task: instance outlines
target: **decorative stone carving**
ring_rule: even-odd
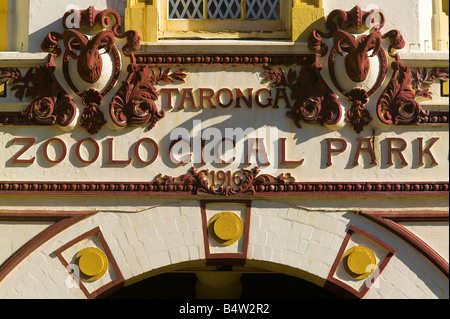
[[[96,134],[107,123],[102,107],[106,95],[115,88],[121,72],[129,71],[127,79],[112,99],[109,112],[114,123],[120,126],[149,124],[149,130],[153,127],[158,119],[164,116],[164,112],[158,111],[155,102],[158,96],[155,86],[160,81],[170,82],[177,81],[183,82],[185,75],[181,70],[169,74],[169,70],[161,71],[156,76],[150,68],[138,66],[133,52],[140,48],[140,38],[136,31],[132,30],[120,34],[121,20],[119,14],[111,9],[99,11],[91,7],[78,12],[72,10],[66,13],[62,20],[64,33],[50,32],[41,45],[42,50],[48,52],[48,63],[30,69],[23,78],[18,68],[0,68],[0,78],[3,83],[12,83],[11,90],[16,91],[16,97],[21,100],[25,97],[34,99],[27,108],[19,114],[0,114],[0,119],[10,125],[13,120],[16,124],[26,123],[37,125],[53,125],[68,126],[74,121],[77,115],[76,105],[71,94],[78,95],[85,107],[78,119],[78,124],[92,134]],[[65,92],[54,73],[59,65],[56,61],[62,54],[62,71],[65,82],[72,92]],[[66,22],[72,14],[78,14],[79,26],[69,28]],[[125,39],[126,43],[119,48],[117,39]],[[110,70],[105,70],[105,60],[111,64]],[[76,68],[71,67],[75,62]]]
[[[317,63],[303,66],[299,73],[291,69],[288,70],[287,77],[281,68],[277,72],[267,67],[263,74],[266,82],[271,82],[272,87],[282,86],[287,87],[292,91],[292,97],[295,101],[291,111],[287,112],[288,117],[292,118],[297,127],[301,128],[300,120],[310,124],[335,124],[342,118],[341,106],[336,96],[323,80],[320,74],[321,69],[321,65]]]
[[[127,80],[123,84],[116,95],[113,98],[110,105],[110,114],[115,124],[121,127],[129,125],[142,125],[147,124],[149,130],[155,126],[157,121],[164,117],[165,111],[159,111],[155,102],[158,98],[159,94],[155,87],[161,81],[168,83],[172,83],[175,81],[184,82],[185,75],[181,70],[171,73],[169,68],[164,71],[160,69],[156,73],[146,65],[131,64],[130,67],[131,71]]]
[[[389,65],[388,58],[393,61],[390,66],[394,74],[374,107],[380,120],[387,125],[426,124],[448,124],[448,112],[428,112],[423,109],[416,98],[431,98],[430,86],[434,81],[448,79],[448,70],[433,70],[427,73],[413,72],[402,64],[396,50],[403,48],[405,42],[397,29],[382,34],[385,18],[381,11],[373,10],[366,12],[355,6],[351,11],[333,10],[326,20],[327,31],[314,30],[309,37],[308,47],[315,53],[282,55],[274,54],[144,54],[134,55],[140,47],[140,38],[136,31],[119,32],[121,21],[119,14],[111,9],[97,11],[92,7],[78,12],[68,11],[62,19],[64,30],[62,34],[50,31],[40,47],[48,53],[48,62],[28,70],[24,76],[18,68],[0,68],[0,82],[9,84],[17,99],[29,98],[32,102],[21,112],[0,112],[0,125],[58,125],[62,127],[77,123],[92,134],[96,134],[107,122],[107,112],[117,127],[144,125],[151,130],[166,113],[158,109],[156,102],[159,96],[157,87],[160,82],[171,83],[183,83],[186,76],[183,70],[171,71],[170,67],[181,66],[251,66],[264,68],[263,75],[271,87],[285,87],[290,89],[293,102],[287,116],[291,118],[297,127],[301,128],[301,123],[327,125],[337,124],[345,115],[345,121],[359,134],[374,118],[366,107],[384,82]],[[68,27],[67,18],[76,13],[80,23],[79,27]],[[379,22],[368,31],[367,23],[376,14]],[[77,95],[85,109],[78,111],[75,100]],[[289,70],[271,69],[275,65],[289,66]],[[333,84],[327,84],[322,73],[327,72]],[[345,111],[339,93],[349,101]],[[324,69],[320,62],[328,58],[328,68]],[[348,81],[342,82],[342,76],[348,76]],[[118,84],[121,76],[126,80]],[[59,70],[64,76],[57,77]]]
[[[26,109],[17,114],[11,114],[17,124],[26,123],[37,125],[54,125],[67,126],[73,121],[76,113],[76,106],[71,97],[62,88],[57,81],[54,74],[55,68],[51,62],[28,70],[24,77],[18,69],[0,69],[1,78],[4,83],[8,82],[12,84],[11,90],[16,91],[15,97],[21,101],[25,97],[33,99]]]
[[[371,121],[372,117],[365,107],[372,95],[377,92],[386,77],[387,69],[387,57],[382,45],[384,38],[389,41],[388,53],[390,57],[398,59],[398,55],[392,51],[405,47],[405,43],[399,31],[393,30],[383,34],[380,30],[384,26],[385,18],[382,12],[378,10],[364,11],[356,5],[351,11],[333,10],[326,20],[327,32],[314,30],[309,37],[308,48],[323,57],[328,56],[328,71],[335,88],[350,102],[350,108],[346,113],[345,121],[359,134]],[[353,82],[353,87],[345,90],[343,84],[338,78],[336,71],[337,64],[341,63],[337,56],[344,56],[343,62],[348,79]],[[372,82],[368,82],[368,75],[372,67],[371,58],[377,58],[378,71]],[[379,23],[373,25],[365,23],[375,14],[379,15]],[[366,31],[371,27],[370,34],[361,34]],[[332,42],[332,48],[328,47]]]

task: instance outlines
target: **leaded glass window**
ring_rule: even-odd
[[[280,19],[280,0],[168,0],[168,19],[189,19],[193,20],[198,19],[236,19],[259,20],[275,20]]]

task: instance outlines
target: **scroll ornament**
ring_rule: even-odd
[[[376,104],[377,114],[382,123],[397,125],[403,124],[415,124],[427,121],[429,115],[416,100],[418,91],[410,69],[404,66],[396,50],[402,49],[406,44],[399,30],[391,30],[385,33],[380,32],[385,23],[384,14],[379,10],[364,11],[356,5],[351,11],[333,10],[326,20],[327,33],[314,29],[309,38],[308,47],[322,58],[328,56],[328,72],[334,86],[342,95],[348,99],[350,106],[346,113],[345,121],[358,133],[362,132],[367,125],[372,121],[372,116],[366,106],[370,99],[380,88],[386,76],[388,65],[387,55],[394,60],[391,65],[394,74]],[[340,60],[336,58],[343,55],[345,72],[354,85],[353,89],[344,89],[336,75],[336,67]],[[379,66],[378,74],[372,85],[367,89],[359,85],[366,80],[371,69],[371,58],[378,58]],[[436,79],[448,78],[448,72],[435,70],[434,77],[430,76],[427,80],[429,86]],[[383,49],[382,42],[388,40],[388,50]],[[428,91],[421,95],[430,99],[432,94]],[[376,16],[379,22],[375,24],[372,20]],[[361,34],[370,28],[370,34]],[[332,45],[329,49],[330,40],[331,40]]]
[[[81,99],[84,109],[78,119],[78,124],[92,134],[98,133],[106,123],[105,115],[102,106],[106,95],[116,88],[121,72],[128,69],[129,75],[110,102],[110,114],[114,123],[121,127],[126,126],[148,124],[149,129],[154,127],[156,121],[163,117],[164,113],[157,110],[155,101],[158,97],[155,87],[159,81],[175,81],[184,82],[185,73],[181,70],[169,74],[170,70],[160,71],[158,76],[149,76],[153,71],[136,63],[136,58],[133,52],[140,48],[140,36],[133,29],[120,34],[121,20],[119,15],[115,10],[109,9],[98,11],[91,6],[87,10],[78,11],[72,10],[66,13],[62,20],[64,33],[50,32],[41,45],[42,50],[49,53],[47,63],[30,69],[24,77],[18,68],[0,68],[0,81],[12,85],[11,90],[16,92],[15,96],[22,101],[23,97],[34,99],[26,109],[19,114],[9,114],[0,116],[7,124],[53,125],[66,126],[72,124],[77,116],[77,108],[72,95],[77,95]],[[56,60],[62,56],[62,71],[66,84],[72,90],[67,92],[58,81],[55,72],[59,65]],[[78,27],[68,27],[66,22],[74,14],[80,22]],[[104,59],[110,59],[113,69],[107,73],[104,66]],[[70,68],[70,63],[76,63],[77,79]],[[119,49],[116,39],[125,39],[125,44]],[[109,79],[105,83],[101,82],[101,78]],[[128,68],[123,66],[128,58]]]

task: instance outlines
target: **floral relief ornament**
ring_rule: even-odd
[[[288,87],[292,92],[291,96],[294,101],[291,111],[287,112],[287,116],[292,119],[298,128],[302,127],[300,121],[310,124],[330,125],[335,124],[342,118],[341,106],[336,95],[331,90],[323,80],[320,74],[322,66],[317,62],[303,66],[297,75],[297,71],[291,69],[286,73],[281,69],[275,71],[267,67],[263,74],[265,82],[271,82],[270,87]]]
[[[109,104],[112,121],[119,127],[148,124],[149,129],[153,128],[156,122],[165,115],[158,110],[154,101],[159,97],[155,86],[161,81],[172,83],[175,81],[184,82],[185,75],[182,70],[170,73],[170,70],[158,71],[157,77],[148,67],[137,64],[134,52],[140,48],[140,37],[134,29],[120,34],[121,20],[119,15],[115,10],[109,9],[98,11],[92,6],[83,11],[70,10],[64,16],[62,20],[64,33],[50,32],[41,45],[42,50],[49,53],[47,63],[30,69],[24,77],[17,68],[0,68],[0,82],[12,84],[11,90],[16,91],[15,96],[21,100],[25,97],[33,99],[29,106],[19,115],[27,124],[68,126],[75,120],[77,112],[71,93],[79,96],[84,106],[84,111],[79,115],[78,124],[92,134],[97,134],[106,123],[105,115],[101,108],[106,94],[114,90],[123,69],[128,70],[128,77],[122,84]],[[58,82],[55,72],[59,64],[54,61],[62,55],[62,72],[67,85],[74,92],[67,92]],[[104,66],[105,57],[111,59],[112,71],[108,72]],[[76,14],[79,25],[67,24],[68,18]],[[119,51],[115,39],[124,39],[126,42]],[[128,68],[123,66],[120,53],[129,60]],[[71,63],[76,63],[77,78],[70,67]],[[100,78],[107,78],[103,83]]]
[[[359,134],[373,119],[366,106],[370,99],[380,88],[386,77],[388,66],[387,56],[393,59],[391,66],[393,73],[390,82],[377,102],[377,114],[380,120],[388,124],[412,124],[426,122],[429,115],[415,99],[419,96],[431,98],[431,94],[428,90],[435,79],[448,79],[448,72],[434,70],[428,74],[411,73],[411,70],[403,65],[396,50],[402,49],[406,44],[399,30],[391,30],[386,33],[380,32],[385,22],[384,14],[378,8],[367,12],[356,6],[349,11],[337,10],[332,11],[326,21],[327,32],[313,30],[309,38],[308,48],[316,54],[315,62],[302,66],[300,72],[290,69],[286,72],[281,69],[275,70],[265,66],[264,80],[271,83],[271,87],[286,87],[290,89],[294,104],[287,114],[294,122],[297,127],[301,128],[300,122],[311,124],[332,125],[338,123],[343,116],[339,99],[322,77],[323,68],[319,58],[328,58],[328,72],[335,89],[348,100],[350,106],[345,115],[345,122]],[[343,69],[354,87],[346,90],[338,79],[336,67],[343,61]],[[371,71],[372,58],[378,59],[378,70]],[[372,71],[377,76],[369,82],[368,77]],[[388,40],[388,49],[384,49],[382,43]],[[373,23],[374,16],[378,18],[378,23]],[[370,34],[362,34],[370,28]],[[336,57],[343,56],[342,60]]]
[[[377,108],[378,116],[383,123],[396,125],[401,124],[407,124],[426,123],[430,122],[430,112],[424,110],[420,104],[415,99],[419,97],[430,99],[432,96],[429,89],[436,79],[448,81],[448,72],[436,70],[436,68],[427,74],[425,69],[421,77],[418,70],[414,73],[397,58],[392,64],[392,68],[394,73],[390,82],[378,101]],[[443,117],[448,122],[448,115]]]
[[[380,31],[384,25],[385,21],[384,14],[379,10],[364,11],[356,5],[351,11],[333,10],[326,20],[327,33],[314,29],[309,38],[308,47],[322,57],[328,56],[328,71],[334,86],[350,102],[350,108],[346,113],[345,121],[358,133],[362,132],[364,128],[373,120],[366,106],[372,95],[379,90],[386,76],[388,66],[387,57],[381,42],[386,39],[390,42],[386,53],[394,60],[391,66],[394,72],[388,86],[377,103],[377,116],[384,122],[389,124],[412,123],[420,122],[422,117],[427,114],[415,99],[414,92],[411,86],[411,76],[409,68],[403,66],[395,50],[402,49],[405,45],[404,39],[398,30],[391,30],[385,34]],[[336,75],[336,66],[341,60],[336,59],[339,55],[343,57],[345,71],[349,79],[355,84],[352,89],[344,89]],[[371,65],[371,58],[378,57],[379,67],[377,76],[369,88],[363,88],[362,83],[367,80]],[[376,14],[379,22],[374,25],[371,20]],[[361,34],[370,28],[370,33],[358,36],[351,33]],[[326,40],[331,39],[331,49]]]
[[[110,114],[114,123],[120,127],[147,124],[149,130],[155,126],[157,121],[164,117],[165,111],[159,111],[155,102],[160,95],[155,87],[161,81],[168,83],[172,83],[176,81],[183,82],[186,74],[181,70],[171,73],[169,69],[162,71],[160,67],[156,73],[147,65],[142,65],[132,64],[129,66],[130,72],[128,78],[123,84],[116,95],[114,96],[110,105]]]

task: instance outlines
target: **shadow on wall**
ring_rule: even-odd
[[[28,52],[41,52],[40,45],[49,32],[55,32],[62,33],[63,31],[62,23],[61,19],[66,11],[65,8],[69,9],[74,7],[78,7],[82,10],[86,9],[90,6],[94,6],[95,9],[102,10],[108,8],[116,10],[120,15],[122,22],[122,26],[124,26],[125,20],[125,9],[127,4],[127,0],[77,0],[72,2],[69,0],[62,1],[58,0],[61,4],[54,8],[46,19],[42,19],[42,14],[49,12],[48,6],[35,4],[33,7],[33,0],[30,4],[30,13],[35,13],[36,17],[32,20],[30,20],[30,29],[36,30],[28,35]],[[46,0],[51,4],[55,0]],[[124,30],[118,29],[121,33]],[[49,21],[54,20],[53,23]]]
[[[299,35],[296,39],[292,39],[293,42],[308,42],[308,39],[310,35],[313,30],[319,30],[325,32],[326,30],[325,26],[326,24],[326,19],[325,17],[321,17],[315,21],[305,28],[305,30],[299,34]]]

